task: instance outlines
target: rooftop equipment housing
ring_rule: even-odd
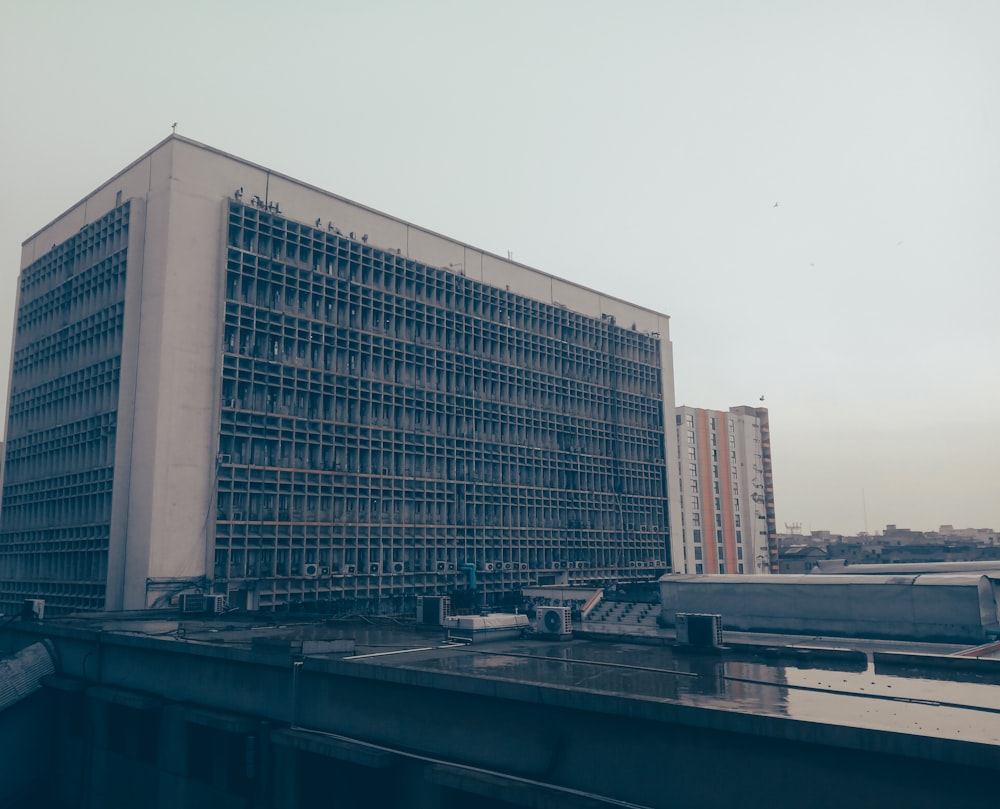
[[[455,616],[445,619],[444,625],[448,627],[448,639],[455,641],[463,641],[474,644],[489,641],[517,638],[521,637],[529,625],[528,617],[523,614],[491,614],[474,616]]]
[[[718,648],[722,646],[722,616],[717,614],[687,613],[676,613],[676,638],[679,645],[703,648]]]
[[[442,626],[450,615],[451,598],[446,596],[426,596],[417,598],[417,623],[425,625]]]
[[[552,636],[564,639],[572,636],[572,611],[570,607],[558,606],[559,607],[546,606],[538,609],[533,626],[535,632],[547,636]]]

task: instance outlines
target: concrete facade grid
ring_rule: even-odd
[[[398,606],[416,595],[440,594],[467,580],[463,566],[473,566],[486,597],[535,581],[540,573],[570,580],[606,580],[664,571],[668,564],[662,388],[658,338],[615,325],[613,318],[590,318],[410,260],[329,230],[307,227],[234,201],[229,210],[223,370],[214,579],[227,582],[234,603],[268,607],[287,599],[309,601],[341,600],[360,610],[378,603]]]
[[[11,378],[0,551],[0,610],[15,611],[24,597],[45,597],[54,607],[103,609],[110,526],[130,208],[126,202],[50,251],[21,272]]]

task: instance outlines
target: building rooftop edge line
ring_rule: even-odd
[[[593,288],[503,256],[384,212],[362,203],[347,198],[333,192],[191,138],[173,132],[89,192],[21,242],[22,248],[99,191],[111,185],[114,181],[170,142],[175,140],[243,164],[254,169],[310,189],[327,196],[435,237],[447,240],[463,248],[469,249],[498,260],[590,292],[604,299],[615,301],[636,309],[645,311],[669,320],[671,315]]]

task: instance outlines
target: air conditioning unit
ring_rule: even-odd
[[[404,572],[404,564],[398,562],[393,564],[393,573],[400,574]]]
[[[447,564],[444,562],[438,562],[436,565],[436,570],[439,572],[446,572],[447,568]]]
[[[578,561],[574,564],[577,569],[581,569],[586,567],[586,562],[582,561]]]
[[[320,576],[329,576],[331,571],[330,566],[320,566]]]
[[[513,566],[511,562],[507,562],[503,564],[504,571],[505,570],[511,570]]]
[[[205,596],[205,611],[211,614],[223,614],[226,609],[226,596],[219,594],[211,594]]]
[[[535,621],[533,626],[536,632],[547,635],[564,636],[572,634],[571,607],[542,607],[537,610]]]
[[[677,644],[682,645],[703,648],[718,648],[722,646],[722,615],[716,614],[678,613],[675,622]]]
[[[341,574],[345,576],[352,576],[356,575],[357,570],[356,565],[352,564],[348,564],[341,567]]]
[[[446,596],[424,596],[417,598],[417,623],[426,625],[441,626],[450,615],[450,598]]]
[[[320,566],[315,563],[306,563],[301,568],[303,576],[307,578],[317,578],[320,574]]]
[[[179,606],[181,613],[203,613],[206,609],[206,600],[204,594],[198,593],[182,593],[179,597]]]
[[[482,570],[486,572],[493,572],[494,568],[494,564],[491,562],[487,562],[483,564]]]
[[[528,564],[523,562],[521,563],[520,564],[520,568],[523,572],[524,571],[528,569]]]
[[[455,563],[449,562],[447,566],[448,571],[454,571],[455,569]]]
[[[380,571],[380,563],[371,563],[369,566],[369,575],[379,575]]]

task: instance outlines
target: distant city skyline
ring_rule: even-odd
[[[985,531],[994,533],[996,529],[992,526],[957,526],[944,524],[932,529],[916,529],[903,525],[890,523],[868,532],[867,536],[877,537],[898,532],[912,532],[916,534],[932,534],[942,536],[960,536]],[[808,531],[804,526],[793,524],[788,524],[779,527],[779,535],[783,537],[796,536],[806,538],[825,535],[850,537],[865,536],[864,532],[856,533],[842,533],[820,528],[814,528]]]
[[[99,1],[84,13],[13,0],[0,33],[0,86],[9,123],[0,157],[6,206],[0,226],[0,351],[0,396],[5,408],[20,244],[176,127],[179,132],[502,256],[671,315],[676,403],[710,409],[763,404],[770,413],[777,522],[849,535],[894,524],[918,530],[1000,526],[1000,407],[1000,340],[997,214],[1000,210],[1000,54],[993,43],[1000,7],[989,3],[888,2],[823,5],[631,3],[613,9],[598,4],[514,2],[494,7],[388,3],[339,8],[313,2],[229,10],[182,1],[162,9]],[[294,19],[294,37],[275,38]]]

